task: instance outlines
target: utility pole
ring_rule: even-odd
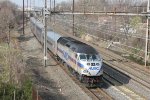
[[[73,17],[73,27],[72,28],[73,34],[75,37],[74,26],[74,0],[73,1],[72,11]]]
[[[50,0],[50,13],[52,11],[51,8],[51,2],[53,1]],[[50,17],[50,23],[51,21],[51,15]]]
[[[31,0],[30,1],[30,14],[32,9],[31,8]]]
[[[54,14],[55,12],[55,0],[54,1]]]
[[[146,38],[145,51],[145,68],[147,65],[147,61],[149,56],[148,52],[148,48],[149,38],[149,16],[147,16],[147,27],[146,34]],[[148,0],[147,9],[147,13],[149,13],[150,9],[150,0]]]
[[[51,11],[51,0],[50,1],[50,13]]]
[[[29,11],[28,6],[28,0],[27,1],[27,5],[26,9],[27,13],[26,21],[26,25],[27,25],[27,21],[28,21],[29,14],[28,9]]]
[[[47,0],[45,0],[44,14],[44,67],[46,67],[47,63],[47,17],[48,13],[47,6]]]
[[[54,21],[53,25],[55,25],[55,0],[54,1]]]
[[[28,4],[28,0],[27,1],[27,16],[28,18],[29,11]]]
[[[23,36],[25,32],[24,31],[24,0],[23,1]]]

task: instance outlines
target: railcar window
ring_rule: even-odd
[[[70,47],[70,45],[68,44],[65,45],[68,47]]]
[[[60,44],[65,45],[68,41],[66,39],[62,39],[60,42]]]
[[[102,60],[100,56],[98,55],[96,55],[96,57],[99,61]]]
[[[77,54],[75,54],[75,58],[77,58]]]

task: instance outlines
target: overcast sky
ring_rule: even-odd
[[[30,5],[30,1],[31,1],[31,5],[34,6],[35,4],[36,8],[38,6],[39,7],[43,7],[44,5],[44,1],[46,0],[28,0],[28,4]],[[23,0],[10,0],[11,1],[20,6],[22,6],[23,2]],[[59,3],[63,1],[73,1],[71,0],[55,0],[56,1],[54,2]],[[139,3],[145,1],[149,1],[147,0],[131,0],[134,1],[138,1]],[[120,0],[107,0],[108,1],[113,2],[117,1],[116,2]],[[48,8],[50,4],[50,0],[48,0],[47,0],[48,6]],[[27,4],[27,0],[24,0],[25,2],[25,7]],[[4,0],[0,0],[1,1],[6,1]],[[53,3],[54,0],[51,0]],[[74,0],[77,1],[79,0]],[[35,3],[34,4],[34,2],[35,2]]]
[[[30,1],[31,1],[31,5],[34,5],[34,1],[35,2],[35,6],[40,6],[40,7],[44,6],[44,0],[28,0],[28,4],[30,5]],[[24,5],[23,4],[23,0],[9,0],[20,6]],[[57,3],[64,1],[70,1],[68,0],[55,0],[56,4]],[[27,0],[24,0],[25,4],[26,7],[27,4]],[[48,6],[50,4],[50,0],[48,0],[47,0]],[[51,0],[52,1],[54,0]]]

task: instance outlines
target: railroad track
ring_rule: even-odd
[[[150,86],[149,85],[150,83],[146,82],[146,80],[141,79],[141,78],[136,75],[135,75],[132,73],[130,73],[124,71],[124,69],[120,67],[116,68],[118,67],[112,68],[117,71],[116,72],[116,73],[121,72],[119,70],[122,69],[120,70],[125,72],[122,73],[124,73],[124,75],[127,74],[126,77],[129,73],[130,75],[131,76],[130,79],[132,78],[132,80],[133,80],[145,87],[147,87],[149,89]],[[132,90],[128,88],[124,86],[123,87],[124,83],[117,83],[115,81],[116,84],[120,84],[121,87],[121,84],[122,84],[122,88],[119,87],[121,91],[123,91],[125,94],[130,96],[131,98],[129,99],[134,99],[138,97],[142,99],[146,99],[144,97],[139,94],[132,91],[130,91]],[[106,56],[106,57],[110,59],[110,58],[113,59],[115,58],[111,56],[113,55],[110,55],[106,53],[101,50],[98,49],[101,53],[102,54]],[[106,61],[108,60],[105,61],[104,59],[105,64],[107,64],[108,66],[108,63],[106,62],[110,62],[109,63],[109,66],[113,66],[111,65],[115,66],[115,64],[113,63],[111,63],[111,61]],[[139,73],[139,69],[135,69],[133,66],[132,69],[137,70],[138,70]],[[123,64],[126,66],[128,66],[128,64]],[[120,80],[115,80],[119,82],[119,81],[122,82]],[[110,80],[113,80],[113,78],[110,78]],[[136,79],[134,78],[138,78],[138,80]],[[107,83],[111,83],[109,82],[111,81],[107,82]],[[80,40],[82,39],[77,39]],[[112,81],[111,84],[112,86]],[[117,70],[115,69],[119,69]],[[140,80],[142,81],[139,81]],[[131,94],[133,95],[130,95]]]
[[[123,83],[117,80],[117,79],[105,72],[104,73],[103,77],[104,75],[104,82],[110,86],[116,86],[116,90],[117,89],[122,92],[125,93],[123,94],[129,97],[127,98],[134,100],[134,99],[137,100],[137,99],[142,100],[146,100],[146,98],[140,94],[136,93],[132,90],[129,88],[128,88],[124,85],[123,84]]]
[[[140,94],[134,90],[124,85],[127,84],[128,84],[131,79],[142,86],[148,89],[149,91],[150,89],[149,83],[150,85],[150,83],[142,79],[138,76],[133,73],[129,73],[124,71],[124,70],[121,66],[117,67],[110,67],[113,66],[117,66],[112,62],[111,61],[109,62],[110,64],[107,63],[107,61],[104,61],[105,68],[104,73],[104,79],[106,83],[110,85],[117,86],[117,90],[118,89],[127,95],[132,99],[138,99],[140,98],[142,100],[146,100],[146,98],[141,94]],[[106,56],[110,59],[115,59],[115,58],[108,54],[102,51],[101,52],[100,50],[101,54],[105,54],[105,56]],[[128,64],[127,63],[123,63],[123,65],[128,66]],[[113,72],[108,72],[108,70],[110,70]],[[133,69],[135,69],[134,67]],[[121,72],[120,70],[121,68]]]
[[[105,91],[99,88],[95,88],[97,89],[88,89],[100,100],[113,100],[113,98],[108,95]]]
[[[48,50],[49,55],[57,62],[55,63],[58,63],[61,68],[70,76],[68,77],[72,77],[71,78],[84,92],[92,98],[92,100],[112,100],[112,97],[104,91],[102,89],[98,88],[88,88],[83,85],[85,84],[83,84],[72,74],[70,72],[67,67],[68,67],[66,63],[61,63],[60,61],[56,60],[55,56],[49,51]]]
[[[145,86],[150,88],[150,84],[149,86],[150,83],[146,80],[141,79],[138,75],[134,75],[133,73],[129,73],[133,76],[135,76],[141,80],[143,81],[139,82],[144,85],[143,83],[145,83],[146,81],[147,85],[145,85]],[[112,59],[115,59],[113,58],[120,60],[121,63],[121,59],[117,59],[119,58],[114,56],[112,58],[112,55],[110,55],[107,53],[99,49],[97,50],[101,52],[100,53],[104,54],[107,58],[108,57]],[[129,67],[131,68],[132,67],[132,70],[133,69],[139,72],[139,71],[143,74],[148,75],[142,71],[133,65],[134,66],[131,66]],[[124,70],[123,68],[119,67],[118,66],[119,69]],[[126,64],[124,63],[125,66],[130,66],[127,64]],[[106,61],[104,60],[105,63],[109,61],[106,60]],[[109,62],[110,63],[115,66],[113,63]],[[80,40],[82,39],[79,39],[77,36],[78,40]],[[69,35],[66,33],[65,33],[65,34]],[[95,46],[94,46],[94,47],[98,48]],[[64,33],[63,31],[62,33]],[[69,36],[71,36],[70,34]],[[73,37],[73,36],[72,35],[72,37]],[[91,44],[92,46],[92,43]],[[94,45],[95,45],[95,44],[94,43]],[[150,75],[150,74],[149,73],[149,75]],[[135,79],[135,81],[136,81],[136,80]]]
[[[150,73],[148,74],[148,73],[146,73],[146,70],[145,71],[141,71],[141,69],[137,68],[135,65],[130,66],[130,69],[132,67],[132,69],[133,69],[139,72],[140,71],[142,74],[145,74],[145,75],[150,75]],[[114,57],[115,57],[115,59],[118,59],[117,57],[114,56],[112,57],[112,55],[109,55],[108,53],[103,52],[102,50],[99,49],[100,53],[103,52],[103,54],[105,54],[105,56],[109,56],[110,58],[114,59]],[[67,26],[68,29],[70,27],[71,28],[70,26]],[[136,76],[136,77],[141,78],[139,76]],[[127,64],[124,64],[124,65],[128,66]],[[146,80],[144,80],[145,82]],[[121,62],[121,59],[120,59]],[[94,44],[95,45],[95,44]],[[135,75],[134,76],[135,76]],[[149,84],[150,84],[150,83]]]
[[[116,68],[110,67],[113,66],[117,66],[112,62],[110,61],[108,64],[107,60],[104,60],[104,64],[108,66],[107,67],[111,68],[112,70],[116,70],[116,72],[118,72],[122,74],[126,77],[128,77],[133,78],[131,79],[137,82],[143,86],[149,89],[150,89],[150,84],[149,86],[150,83],[146,80],[142,79],[137,75],[136,75],[133,73],[125,72],[123,68],[121,67],[123,66],[114,67]],[[110,55],[102,51],[100,51],[101,53],[102,54],[106,56],[107,58],[111,59],[115,59],[113,55],[113,57]],[[126,66],[130,66],[126,63],[121,64],[123,65]],[[137,69],[136,68],[137,72],[139,72],[139,69]],[[135,70],[135,69],[134,67],[133,70]],[[119,71],[120,70],[122,71]]]

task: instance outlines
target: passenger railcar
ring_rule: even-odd
[[[69,67],[69,68],[73,69],[73,71],[80,80],[81,81],[85,83],[91,84],[95,84],[101,82],[102,82],[103,69],[102,64],[102,59],[98,52],[92,47],[84,43],[70,37],[63,36],[58,33],[52,31],[48,31],[47,34],[47,46],[49,50],[61,60],[66,63]],[[44,27],[43,24],[37,21],[33,18],[31,18],[31,29],[32,31],[40,42],[43,44],[43,39],[44,35],[42,30],[43,30]]]
[[[36,20],[35,18],[31,17],[30,20],[30,26],[31,30],[39,41],[43,44],[44,37],[43,32],[44,26],[41,22]]]

